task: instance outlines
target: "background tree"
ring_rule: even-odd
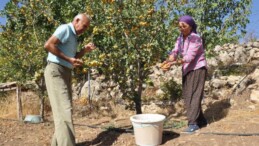
[[[123,94],[123,98],[133,102],[136,109],[136,113],[142,113],[141,108],[141,96],[143,89],[143,84],[148,80],[148,76],[150,73],[150,67],[159,62],[166,56],[167,52],[173,45],[173,41],[175,38],[173,35],[174,28],[166,26],[165,20],[168,16],[168,9],[161,8],[156,10],[155,0],[141,0],[107,1],[103,0],[102,2],[88,1],[86,9],[93,19],[93,33],[89,39],[93,41],[100,49],[95,55],[87,56],[86,63],[90,58],[94,59],[101,64],[100,68],[103,74],[105,74],[107,78],[112,80],[118,83],[119,87]]]
[[[6,6],[2,14],[7,17],[7,24],[1,28],[3,29],[0,36],[1,41],[0,60],[0,70],[0,82],[15,81],[25,82],[34,78],[38,84],[42,83],[42,72],[47,54],[43,48],[43,44],[53,32],[58,25],[70,22],[77,13],[82,12],[86,12],[91,16],[93,20],[88,32],[79,38],[80,45],[91,40],[98,46],[99,51],[95,51],[84,58],[85,62],[85,67],[95,67],[109,79],[115,81],[118,85],[123,94],[123,98],[134,102],[136,109],[136,113],[142,113],[141,108],[141,97],[143,89],[143,84],[148,80],[150,72],[150,67],[156,63],[164,60],[168,53],[174,46],[176,38],[179,34],[176,21],[181,15],[188,14],[194,17],[198,25],[198,30],[205,40],[205,44],[209,53],[216,44],[220,45],[229,42],[236,42],[242,34],[248,21],[247,17],[250,11],[251,0],[213,0],[209,1],[205,0],[106,0],[99,1],[95,0],[76,0],[72,1],[66,0],[11,0]]]
[[[198,31],[204,40],[207,52],[213,55],[212,49],[217,45],[222,45],[230,42],[234,43],[238,43],[238,40],[246,34],[246,26],[249,22],[248,16],[251,12],[251,8],[252,0],[182,0],[180,3],[179,0],[161,0],[160,2],[168,4],[168,8],[172,9],[171,14],[172,18],[176,18],[179,16],[186,14],[190,15],[194,17],[198,25]]]
[[[75,1],[71,2],[67,0],[41,0],[43,1],[35,0],[12,0],[8,2],[1,14],[7,16],[7,21],[6,25],[2,25],[1,40],[2,40],[1,44],[2,48],[0,54],[1,52],[1,59],[4,63],[0,65],[1,69],[0,80],[1,82],[10,81],[14,81],[12,80],[23,82],[30,80],[35,76],[35,72],[40,72],[44,67],[44,63],[46,63],[46,52],[43,47],[45,42],[50,36],[53,32],[57,26],[63,23],[71,22],[74,16],[80,11],[84,11],[84,5],[81,5],[83,1],[81,0],[81,3]]]
[[[0,76],[0,82],[17,81],[24,85],[29,81],[34,80],[37,86],[34,88],[36,92],[39,95],[41,103],[41,114],[43,117],[43,112],[44,94],[45,88],[43,76],[43,70],[46,64],[46,59],[47,53],[43,47],[45,42],[51,35],[56,27],[62,23],[66,23],[72,20],[75,14],[76,14],[81,10],[82,6],[77,3],[73,2],[72,3],[66,0],[61,1],[51,0],[10,0],[5,7],[5,8],[0,14],[6,16],[7,20],[7,24],[1,26],[2,31],[0,36],[1,40],[0,61],[1,62],[0,67],[1,71]],[[65,11],[68,9],[70,11]]]

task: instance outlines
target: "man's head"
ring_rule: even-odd
[[[84,13],[80,14],[77,14],[79,15],[75,16],[72,22],[73,25],[75,29],[77,35],[79,35],[83,33],[88,27],[90,24],[90,19],[88,15]]]

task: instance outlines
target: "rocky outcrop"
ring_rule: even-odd
[[[242,44],[226,44],[222,46],[216,46],[214,50],[215,56],[207,59],[208,63],[209,73],[209,77],[206,82],[205,87],[205,96],[210,97],[216,99],[226,96],[230,94],[240,94],[244,91],[247,90],[251,91],[250,99],[254,102],[259,102],[259,67],[256,66],[259,64],[259,41]],[[159,67],[160,63],[159,63],[152,67],[152,73],[149,77],[153,84],[155,90],[153,96],[160,96],[164,94],[161,87],[164,83],[172,79],[179,84],[181,84],[182,80],[181,66],[172,66],[170,70],[164,73]],[[111,81],[104,81],[105,77],[94,74],[95,78],[90,81],[91,89],[91,97],[96,99],[103,98],[120,98],[122,95],[119,90],[118,85]],[[81,89],[79,96],[81,97],[85,97],[89,96],[88,90],[89,84],[87,81]],[[235,74],[223,72],[231,72],[231,69],[235,70],[239,70],[239,72]],[[146,88],[148,88],[148,85],[142,85]]]

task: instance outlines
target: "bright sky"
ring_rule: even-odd
[[[257,38],[258,40],[259,38],[259,15],[258,17],[259,13],[259,0],[252,0],[253,4],[252,5],[252,12],[250,16],[249,15],[250,22],[247,27],[247,31],[248,33],[252,33],[252,31]]]
[[[247,32],[249,33],[253,33],[257,38],[258,40],[259,38],[259,15],[258,17],[259,13],[259,0],[253,0],[252,12],[250,16],[249,15],[250,22],[247,26]],[[0,5],[0,10],[3,10],[5,6],[5,4],[10,0],[1,0]],[[5,18],[0,17],[0,24],[5,24]]]
[[[3,10],[7,2],[9,2],[9,0],[1,0],[0,5],[0,10]],[[0,17],[0,23],[1,25],[5,24],[5,18]]]

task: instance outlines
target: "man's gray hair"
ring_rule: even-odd
[[[79,18],[80,19],[84,16],[85,17],[90,21],[91,21],[91,17],[86,13],[80,13],[76,15],[73,20],[75,20]]]

